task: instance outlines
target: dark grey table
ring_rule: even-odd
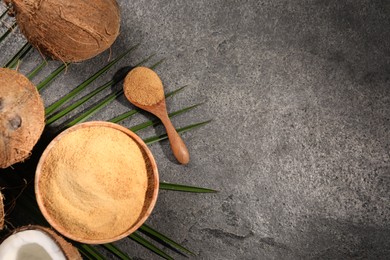
[[[156,70],[160,75],[168,92],[188,84],[186,89],[166,101],[170,112],[204,101],[201,106],[185,114],[174,118],[173,123],[179,127],[211,119],[212,123],[182,135],[191,153],[191,163],[186,166],[178,165],[171,154],[168,142],[153,144],[151,149],[158,163],[162,181],[212,188],[221,191],[216,194],[191,194],[162,191],[153,214],[147,223],[195,252],[200,259],[390,259],[389,199],[390,173],[390,7],[389,1],[254,1],[211,0],[207,1],[135,1],[118,0],[122,10],[122,31],[112,49],[112,57],[118,55],[126,48],[137,43],[142,45],[114,68],[135,64],[152,53],[156,54],[148,64],[167,58]],[[98,57],[84,63],[70,66],[68,71],[43,91],[45,103],[49,104],[76,86],[105,63],[110,54],[106,52]],[[125,111],[131,106],[121,97],[91,119],[104,120]],[[126,239],[117,244],[127,252],[142,259],[159,259],[155,255]],[[6,50],[0,59],[6,60],[12,47],[21,45],[24,39],[15,33],[14,40],[3,43],[1,50]],[[21,71],[27,72],[41,57],[35,52],[21,65]],[[121,124],[128,126],[150,119],[150,115],[142,114]],[[164,132],[160,126],[139,133],[143,138]],[[45,71],[55,68],[59,63],[51,62]],[[112,77],[112,72],[103,76],[100,83]],[[175,258],[182,259],[180,255],[172,253]],[[97,88],[97,83],[88,88]]]

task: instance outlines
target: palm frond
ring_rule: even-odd
[[[161,121],[157,119],[155,120],[150,120],[146,122],[130,127],[129,129],[134,132],[137,132],[150,126],[155,126],[161,124]],[[201,105],[201,104],[202,103],[191,106],[185,108],[168,114],[168,115],[171,119],[173,117],[189,111]]]
[[[166,60],[164,59],[166,58],[162,59],[156,63],[149,67],[150,69],[154,70],[156,68]]]
[[[0,16],[0,20],[1,20],[8,14],[9,8],[8,6]]]
[[[30,80],[34,78],[47,64],[47,61],[44,60],[31,71],[27,74],[27,78],[31,79]]]
[[[111,94],[82,114],[70,122],[66,124],[65,128],[67,128],[75,125],[79,123],[85,122],[87,120],[102,109],[103,108],[113,101],[118,97],[123,94],[123,90],[120,90],[116,92]]]
[[[113,118],[107,121],[110,121],[108,122],[118,123],[136,114],[140,111],[138,108],[135,108],[133,109]],[[171,92],[165,95],[165,99],[166,98],[173,96],[178,93],[182,91],[186,86],[185,86],[178,88],[178,89]]]
[[[66,127],[70,127],[73,126],[78,123],[84,122],[109,104],[117,98],[123,94],[123,89],[118,90],[118,91],[107,96],[97,104],[92,107],[88,110],[67,124],[66,123]],[[160,61],[155,64],[151,66],[155,66],[156,64],[160,64]]]
[[[139,229],[139,231],[155,240],[159,242],[161,242],[167,246],[171,247],[176,250],[180,253],[188,254],[194,256],[196,255],[188,249],[181,245],[164,235],[160,233],[146,224],[143,224]]]
[[[27,42],[22,47],[13,57],[5,66],[5,67],[10,68],[15,68],[20,60],[23,59],[32,48],[32,46],[31,44]]]
[[[141,236],[136,232],[133,232],[129,237],[129,238],[146,248],[150,250],[161,257],[168,260],[173,260],[173,258],[169,255],[147,240]]]
[[[49,115],[55,111],[65,103],[73,98],[79,93],[85,89],[85,88],[102,75],[128,54],[132,52],[134,50],[140,45],[138,44],[134,46],[133,46],[126,51],[120,55],[115,59],[98,71],[66,95],[62,98],[55,102],[51,105],[47,107],[45,112],[47,116],[48,115]]]
[[[131,258],[124,253],[113,244],[111,243],[107,244],[100,245],[103,247],[108,251],[119,258],[119,259],[124,260],[131,260]]]
[[[0,43],[7,38],[8,35],[16,28],[17,24],[15,23],[13,23],[0,37]]]
[[[170,92],[165,95],[166,98],[173,96],[184,90],[184,89],[188,87],[188,85],[185,85],[175,90]]]
[[[46,121],[46,125],[49,125],[53,123],[66,115],[92,98],[99,93],[108,88],[114,85],[117,82],[111,81],[110,81],[105,84],[99,87],[87,95],[75,102],[71,104],[57,113],[52,116],[48,117]]]
[[[211,120],[207,120],[209,121],[206,121],[189,125],[181,128],[178,128],[176,129],[178,133],[183,133],[188,131],[205,125],[212,121]],[[155,136],[144,139],[144,142],[149,145],[166,139],[169,137],[165,134],[163,134],[161,135]]]
[[[94,259],[99,260],[103,260],[105,259],[93,246],[85,244],[80,244],[76,247],[81,248],[83,248],[81,249],[91,255],[93,258]]]
[[[198,193],[217,193],[218,191],[211,189],[198,187],[172,183],[160,182],[160,184],[159,186],[161,190],[166,190],[183,192]]]
[[[83,259],[94,260],[95,260],[95,259],[92,254],[91,254],[85,249],[80,246],[77,246],[78,251],[80,252],[83,258]]]
[[[53,71],[44,79],[39,83],[38,83],[37,87],[38,91],[40,91],[51,83],[55,79],[69,66],[70,66],[70,63],[64,63],[58,67]]]
[[[139,113],[140,110],[138,108],[134,108],[136,109],[133,109],[122,114],[116,117],[109,120],[107,121],[114,123],[118,123],[138,113]]]
[[[126,75],[128,71],[132,69],[132,67],[126,67],[120,74],[120,75],[109,81],[103,85],[83,97],[77,101],[64,108],[59,112],[58,113],[48,117],[47,120],[47,125],[51,124],[70,113],[70,112],[79,107],[92,98],[104,90],[114,86],[115,85],[122,80]],[[77,122],[81,122],[84,121],[89,117],[96,113],[99,110],[92,109],[92,110],[88,112],[88,111],[84,114],[80,116],[80,120]],[[139,62],[136,66],[138,66],[148,61],[154,54]],[[111,101],[111,98],[107,98],[110,99]]]

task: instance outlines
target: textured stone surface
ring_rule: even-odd
[[[263,1],[251,0],[165,1],[119,0],[122,11],[122,32],[112,49],[112,55],[117,55],[128,46],[141,42],[140,47],[115,68],[136,63],[152,53],[156,53],[149,65],[164,57],[166,61],[155,70],[161,75],[167,92],[188,84],[187,89],[166,102],[170,111],[201,102],[206,103],[190,112],[172,120],[177,127],[213,118],[209,125],[182,135],[191,153],[191,162],[187,167],[176,164],[166,141],[151,147],[160,168],[161,180],[217,189],[220,193],[209,195],[184,194],[164,191],[160,193],[156,209],[148,221],[150,225],[194,251],[199,259],[390,259],[390,253],[390,43],[390,5],[388,1],[355,0],[351,1]],[[108,52],[83,64],[70,66],[67,73],[44,91],[45,102],[49,104],[74,87],[103,64],[109,57]],[[108,119],[131,107],[121,98],[93,118]],[[124,239],[117,245],[141,259],[157,259],[158,257]],[[27,71],[40,56],[34,52],[20,69]],[[128,126],[152,117],[143,114],[122,123]],[[3,43],[1,49],[10,54],[9,46],[23,43],[20,39]],[[164,132],[160,127],[138,133],[144,137]],[[113,75],[109,73],[102,78],[108,79]],[[180,255],[172,253],[178,260]]]

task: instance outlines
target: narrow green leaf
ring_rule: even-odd
[[[83,104],[99,93],[105,89],[106,89],[113,86],[124,79],[124,78],[129,70],[130,72],[131,68],[130,67],[126,68],[125,67],[125,72],[120,75],[121,76],[116,77],[98,88],[87,95],[80,99],[76,102],[63,109],[58,113],[47,119],[46,124],[48,125],[56,121]],[[149,60],[154,54],[153,54],[137,64],[137,66]],[[88,112],[85,114],[93,115]],[[94,114],[98,111],[96,111],[92,114]],[[106,103],[107,104],[110,102]]]
[[[149,241],[142,237],[136,233],[132,233],[129,237],[131,239],[158,255],[164,258],[164,259],[173,260],[173,258],[160,249],[154,245]]]
[[[140,62],[133,66],[133,68],[140,66],[148,61],[157,54],[155,54],[155,53],[150,55],[149,56]]]
[[[105,99],[82,114],[78,117],[67,124],[66,123],[66,128],[73,126],[76,124],[84,122],[89,118],[95,114],[99,111],[104,107],[114,100],[123,93],[123,90],[120,90],[116,92],[111,94],[105,98]]]
[[[154,239],[155,239],[159,240],[176,249],[184,253],[191,254],[189,255],[195,256],[195,254],[188,249],[182,246],[176,242],[147,225],[145,224],[143,224],[138,230]]]
[[[164,59],[162,59],[156,63],[149,67],[149,68],[153,70],[165,61],[165,57]]]
[[[183,133],[191,130],[202,126],[207,124],[212,121],[211,120],[207,120],[209,121],[206,121],[190,125],[188,125],[188,126],[176,129],[178,133]],[[161,135],[144,139],[144,142],[149,145],[166,139],[168,138],[166,134]]]
[[[160,182],[159,188],[162,190],[178,191],[182,192],[199,193],[214,193],[218,192],[218,191],[206,188],[197,187],[193,186],[189,186],[185,185],[177,184],[170,183]]]
[[[109,120],[109,122],[118,123],[132,116],[140,111],[138,108],[134,108],[136,109],[131,110],[120,115],[116,117]],[[171,92],[165,95],[166,98],[170,97],[175,95],[181,91],[188,86],[183,86],[178,89]]]
[[[146,128],[150,126],[155,126],[161,124],[161,121],[157,119],[155,120],[150,120],[146,122],[136,125],[130,128],[129,129],[134,132],[136,132]],[[197,104],[192,106],[191,106],[171,113],[167,115],[171,118],[173,118],[173,117],[189,111],[202,104]]]
[[[96,105],[91,108],[87,111],[66,125],[66,127],[69,127],[75,125],[75,124],[84,122],[89,118],[98,112],[114,100],[118,97],[123,94],[123,89],[120,89],[120,90],[116,92],[111,94],[104,99]],[[148,58],[141,62],[142,63],[148,59]]]
[[[123,260],[131,260],[131,258],[116,247],[114,244],[110,243],[108,244],[106,244],[100,245],[110,252],[115,255],[119,258]]]
[[[22,58],[32,49],[32,45],[28,42],[24,44],[24,45],[18,52],[6,65],[7,68],[15,68]]]
[[[48,107],[46,109],[46,115],[48,115],[52,113],[65,103],[74,97],[79,93],[82,91],[95,80],[105,73],[107,71],[119,61],[128,54],[134,50],[140,45],[138,44],[137,44],[126,51],[120,55],[115,59],[101,69],[86,80],[66,95]]]
[[[93,246],[85,244],[80,244],[81,249],[82,248],[92,256],[93,256],[94,259],[99,260],[103,260],[105,259]]]
[[[45,87],[47,86],[56,78],[69,66],[70,66],[70,63],[64,63],[58,67],[52,72],[43,80],[37,85],[38,92],[39,91],[40,91]]]
[[[130,117],[139,112],[139,109],[133,109],[120,115],[116,117],[109,120],[109,122],[118,123]]]
[[[13,31],[17,24],[15,23],[13,23],[10,28],[6,29],[8,30],[4,32],[0,37],[0,43]]]
[[[47,64],[47,63],[45,60],[43,61],[30,72],[27,76],[30,80],[34,78]]]
[[[7,7],[4,12],[0,15],[0,20],[4,18],[5,16],[5,14],[6,16],[9,10],[9,7]]]
[[[78,250],[81,254],[81,255],[85,257],[89,260],[94,260],[93,256],[87,251],[83,248],[82,249],[80,245],[77,249],[78,249]]]
[[[175,90],[170,92],[165,95],[166,98],[173,96],[177,94],[183,90],[187,87],[188,87],[188,85],[184,85],[186,86],[183,86]]]
[[[116,83],[112,80],[101,86],[79,100],[74,103],[73,103],[52,116],[47,118],[46,123],[46,125],[49,125],[53,123],[66,115],[89,100],[96,95],[109,87],[113,86]]]

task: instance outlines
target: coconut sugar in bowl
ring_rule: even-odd
[[[57,136],[48,146],[43,153],[37,167],[35,181],[35,192],[39,208],[50,225],[63,235],[73,240],[90,244],[100,244],[112,242],[128,236],[142,225],[151,213],[157,199],[159,180],[157,167],[152,154],[142,139],[128,129],[114,123],[95,121],[77,125],[66,130]]]

